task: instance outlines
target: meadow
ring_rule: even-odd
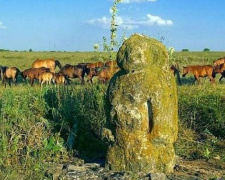
[[[106,122],[105,108],[104,103],[107,85],[101,84],[94,78],[95,80],[93,85],[86,83],[82,86],[78,80],[73,80],[71,85],[57,87],[53,85],[41,88],[37,82],[32,88],[29,84],[19,81],[18,86],[5,87],[0,83],[0,175],[0,179],[4,179],[6,175],[12,178],[19,176],[26,179],[41,179],[49,168],[53,168],[55,164],[66,161],[72,157],[78,157],[82,159],[86,162],[102,162],[108,144],[101,140],[101,130],[104,126]],[[178,87],[179,121],[179,132],[178,139],[175,145],[176,154],[181,157],[192,160],[199,159],[204,159],[208,161],[218,168],[225,169],[225,82],[218,83],[219,75],[216,76],[216,85],[211,85],[207,78],[201,78],[201,85],[191,84],[193,77],[189,76],[181,79],[183,84]],[[53,58],[59,60],[62,65],[69,64],[76,64],[82,62],[92,62],[107,58],[109,54],[100,52],[9,52],[0,52],[0,65],[9,66],[16,66],[22,71],[27,68],[31,67],[32,62],[36,59]],[[225,56],[225,52],[175,52],[174,57],[182,71],[182,66],[193,64],[212,64],[213,60]]]

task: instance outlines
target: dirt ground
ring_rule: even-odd
[[[156,176],[150,173],[144,173],[140,172],[135,174],[131,172],[114,172],[106,170],[97,163],[91,163],[71,164],[61,164],[57,169],[53,176],[53,179],[61,179],[72,180],[76,179],[101,180],[152,180],[150,179],[157,180],[225,180],[225,163],[221,164],[220,160],[215,159],[207,161],[205,160],[196,160],[192,161],[179,158],[175,167],[173,174],[167,175],[162,175]]]
[[[215,159],[207,161],[205,160],[193,160],[195,161],[184,160],[180,159],[178,163],[175,167],[174,175],[179,179],[181,178],[190,180],[194,179],[205,180],[210,180],[208,179],[217,180],[225,180],[225,166],[224,162],[222,165],[220,161]]]

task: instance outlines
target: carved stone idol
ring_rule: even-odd
[[[178,126],[178,113],[177,92],[175,80],[168,64],[168,56],[167,51],[164,45],[158,41],[143,35],[135,34],[126,40],[120,48],[117,55],[117,63],[121,70],[114,75],[110,82],[107,93],[107,105],[109,110],[107,114],[108,118],[108,134],[111,134],[112,142],[107,152],[106,161],[106,168],[116,171],[128,171],[157,172],[168,173],[172,172],[175,164],[175,153],[173,145],[177,138]]]

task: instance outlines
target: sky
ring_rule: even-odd
[[[19,0],[0,0],[0,49],[16,50],[20,51],[32,49],[34,51],[93,51],[94,44],[99,44],[100,50],[102,49],[103,37],[106,37],[109,44],[110,38],[111,7],[113,6],[114,0]],[[157,39],[161,41],[168,47],[174,47],[177,52],[187,48],[191,51],[203,51],[204,48],[208,48],[212,51],[225,51],[225,9],[225,0],[124,0],[117,5],[118,10],[116,22],[117,26],[117,41],[120,43],[124,34],[128,39],[132,34],[137,33],[143,34]]]

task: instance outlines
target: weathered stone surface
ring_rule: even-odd
[[[116,171],[128,171],[157,172],[168,173],[172,172],[175,164],[175,154],[173,144],[177,138],[178,124],[178,116],[177,93],[175,79],[169,70],[168,63],[168,57],[166,49],[163,44],[146,36],[135,34],[123,43],[117,55],[117,62],[121,70],[113,76],[109,85],[107,94],[108,98],[108,105],[110,110],[108,113],[109,129],[114,137],[109,137],[113,139],[107,153],[106,162],[106,168]]]

